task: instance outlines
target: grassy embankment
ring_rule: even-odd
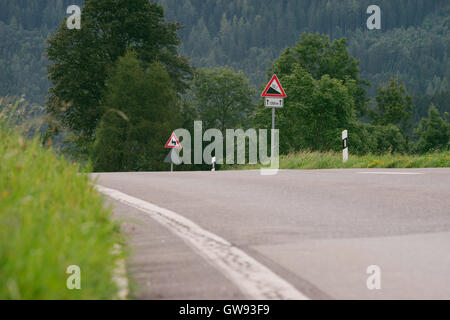
[[[450,167],[450,152],[439,152],[422,155],[408,155],[392,154],[378,155],[350,156],[347,163],[343,163],[342,158],[342,154],[333,152],[327,152],[323,153],[317,152],[300,152],[293,154],[285,155],[280,157],[280,169],[309,169],[360,168],[427,168]],[[232,166],[226,168],[228,169],[238,169],[249,170],[262,168],[260,165],[249,165],[245,166]]]
[[[38,140],[26,140],[17,134],[5,129],[0,122],[0,299],[111,299],[116,297],[118,290],[113,278],[118,260],[123,258],[118,254],[113,252],[114,245],[121,241],[118,229],[118,225],[110,220],[110,210],[105,208],[102,198],[89,182],[87,175],[79,175],[77,167],[58,157],[49,149],[43,149]],[[65,283],[70,275],[66,273],[67,267],[75,264],[81,268],[81,290],[68,290]]]

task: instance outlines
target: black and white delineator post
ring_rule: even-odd
[[[212,157],[212,170],[210,170],[214,172],[215,171],[216,157]]]
[[[348,144],[348,132],[349,131],[345,130],[342,132],[343,150],[343,161],[345,164],[348,160],[349,155]]]
[[[281,85],[279,80],[277,76],[273,74],[273,76],[264,90],[261,96],[265,98],[265,108],[272,108],[272,120],[271,143],[271,160],[273,164],[275,159],[274,160],[275,145],[274,141],[275,127],[275,109],[284,107],[284,100],[287,96],[284,90]]]

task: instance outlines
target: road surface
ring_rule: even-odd
[[[133,251],[128,263],[128,270],[134,284],[134,299],[250,299],[272,294],[271,298],[346,299],[450,299],[450,169],[441,169],[408,169],[292,171],[281,171],[275,176],[262,176],[256,171],[94,174],[93,178],[98,185],[121,192],[107,200],[114,206],[115,217],[123,222],[122,228]],[[381,289],[369,290],[367,284],[367,268],[374,265],[381,269]],[[218,236],[219,248],[201,240]],[[146,209],[132,203],[140,199],[150,206]],[[119,200],[128,195],[131,202]],[[244,265],[244,276],[240,270],[238,264]],[[194,224],[194,231],[190,230],[190,223]],[[236,250],[236,255],[230,255],[231,250]],[[267,287],[270,292],[262,292]],[[245,283],[249,279],[254,283]]]

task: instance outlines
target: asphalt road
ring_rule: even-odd
[[[172,211],[227,241],[257,261],[310,299],[450,299],[450,169],[362,170],[282,171],[277,176],[261,176],[258,171],[249,171],[93,174],[98,184]],[[136,285],[134,297],[142,299],[241,299],[253,298],[241,290],[231,278],[176,232],[168,229],[140,210],[114,200],[110,200],[115,208],[115,216],[124,222],[122,227],[133,250],[127,268]],[[366,283],[369,276],[367,269],[371,264],[381,268],[381,290],[369,290]]]

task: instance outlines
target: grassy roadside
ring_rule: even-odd
[[[79,175],[77,167],[58,157],[50,150],[43,150],[37,140],[29,141],[3,128],[0,124],[0,299],[108,299],[115,298],[118,290],[112,279],[117,262],[122,256],[113,253],[114,244],[120,241],[118,226],[110,220],[110,211],[105,208],[102,198],[89,183],[87,175]],[[70,275],[65,272],[70,265],[78,265],[81,270],[81,290],[67,290],[66,281]]]
[[[342,163],[342,154],[333,152],[327,152],[323,153],[317,152],[301,152],[293,154],[285,155],[280,157],[280,169],[313,169],[364,168],[427,168],[450,167],[450,152],[440,152],[421,155],[404,155],[396,154],[374,155],[369,154],[362,156],[351,155],[347,163]],[[248,165],[246,166],[226,166],[225,169],[234,169],[249,170],[262,168],[260,165]]]

